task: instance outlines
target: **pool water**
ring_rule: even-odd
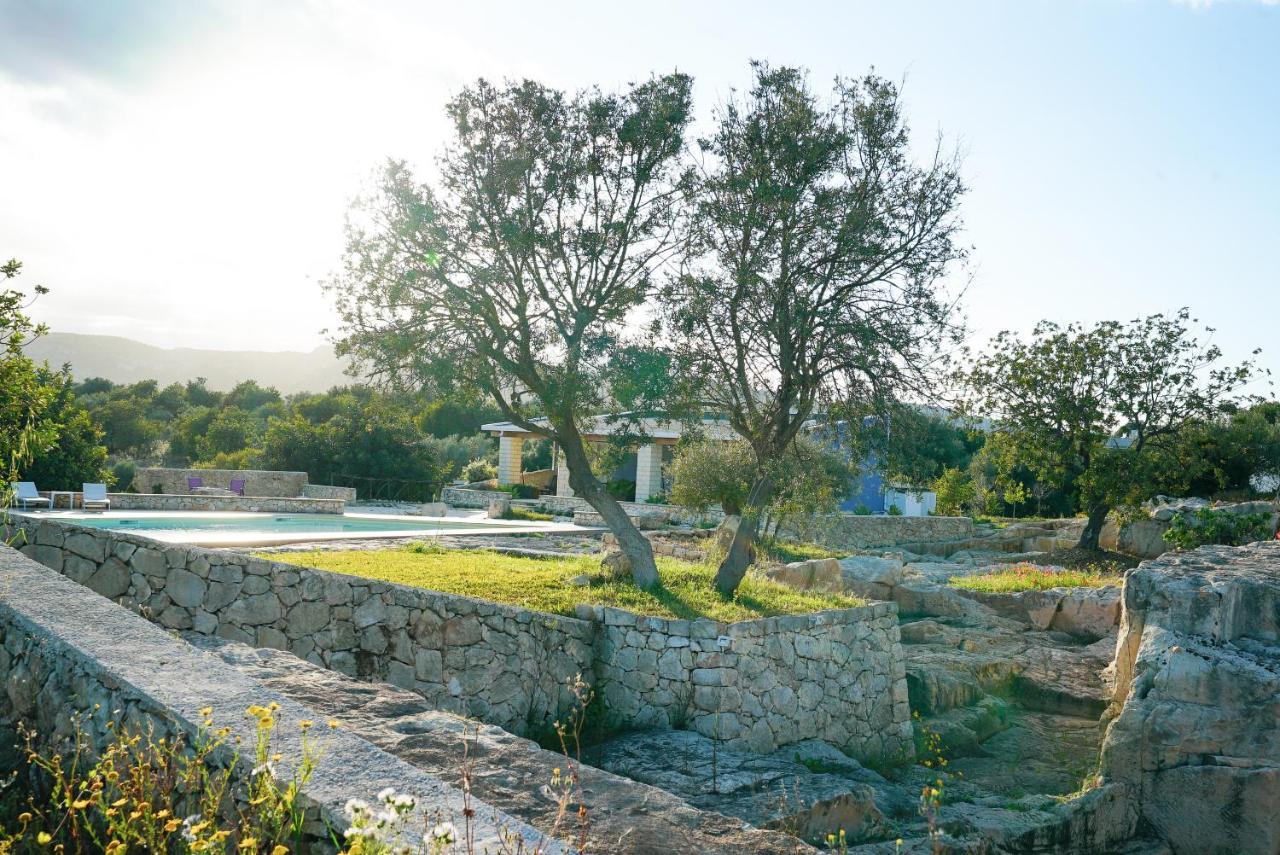
[[[290,513],[144,512],[116,511],[101,515],[83,514],[58,515],[58,519],[75,525],[131,533],[166,542],[200,546],[264,546],[355,538],[419,537],[450,533],[473,535],[520,533],[549,530],[556,527],[550,524],[492,520],[481,517],[449,519],[383,515],[294,514]]]
[[[361,534],[400,531],[435,531],[477,528],[476,522],[458,521],[370,518],[323,514],[246,514],[234,516],[219,515],[112,517],[88,517],[74,519],[75,524],[87,527],[131,531],[145,534],[152,531],[177,532],[273,533],[300,533]]]

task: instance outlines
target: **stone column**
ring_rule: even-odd
[[[635,498],[636,503],[643,503],[650,497],[662,493],[662,447],[655,443],[639,446],[637,450],[636,485]]]
[[[500,438],[498,468],[498,482],[501,486],[521,483],[522,465],[522,447],[525,439],[523,435],[513,435],[503,434]]]
[[[573,497],[574,493],[569,481],[569,471],[565,457],[557,446],[556,453],[555,464],[557,472],[556,481],[556,495],[562,497]]]

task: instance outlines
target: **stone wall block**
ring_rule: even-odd
[[[106,558],[106,540],[86,531],[79,531],[67,535],[64,541],[63,549],[88,560],[100,563]]]

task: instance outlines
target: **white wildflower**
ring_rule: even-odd
[[[354,819],[369,812],[369,805],[361,799],[352,798],[347,801],[345,807],[345,811],[348,816]]]
[[[404,812],[412,810],[416,806],[416,801],[413,796],[406,794],[400,794],[394,797],[393,806],[398,810]]]
[[[432,838],[438,842],[451,844],[457,841],[457,828],[450,822],[444,822],[436,825],[431,831]]]
[[[388,787],[381,790],[377,795],[377,801],[385,803],[390,803],[395,798],[396,794],[394,788]]]
[[[191,830],[193,825],[197,824],[201,819],[201,815],[198,813],[188,816],[183,820],[181,833],[184,840],[188,842],[195,842],[196,838],[195,834]]]
[[[269,760],[251,769],[251,775],[254,777],[265,773],[274,779],[278,776],[275,763]]]

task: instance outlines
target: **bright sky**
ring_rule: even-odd
[[[694,74],[700,116],[746,79],[749,58],[808,66],[816,83],[869,69],[903,81],[911,122],[922,145],[940,131],[966,153],[965,172],[972,189],[963,206],[975,263],[965,306],[978,342],[1000,328],[1027,329],[1038,319],[1095,321],[1191,306],[1234,357],[1262,345],[1265,365],[1280,370],[1280,0],[1079,0],[1075,2],[709,2],[380,2],[73,0],[0,0],[0,255],[26,261],[26,279],[52,288],[36,313],[58,330],[124,335],[162,346],[310,350],[334,319],[317,283],[337,264],[346,204],[383,158],[392,155],[427,167],[445,132],[441,108],[449,95],[476,77],[533,77],[561,87],[616,86],[673,68]]]

